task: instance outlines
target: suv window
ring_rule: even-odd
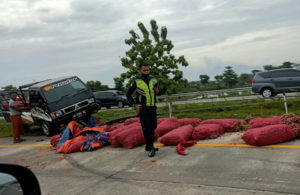
[[[285,77],[291,77],[300,76],[300,71],[294,70],[283,70],[279,71],[276,71],[271,73],[270,77],[272,78]]]
[[[273,72],[270,74],[270,78],[286,77],[287,77],[287,72],[285,71],[275,71],[277,72]]]
[[[289,70],[288,72],[288,76],[293,77],[299,77],[300,75],[300,71],[296,70]]]
[[[270,78],[270,73],[268,72],[264,72],[262,73],[258,73],[261,77],[266,78]]]

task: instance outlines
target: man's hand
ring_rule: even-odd
[[[139,115],[140,109],[139,105],[135,105],[135,109]]]
[[[159,94],[159,90],[157,86],[154,86],[153,89],[155,93],[155,94]]]

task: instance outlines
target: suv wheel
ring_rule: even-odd
[[[273,92],[271,88],[264,88],[261,93],[262,96],[266,98],[268,98],[274,96]]]
[[[51,132],[52,133],[50,124],[44,121],[43,121],[41,125],[42,132],[47,136],[51,136]]]
[[[118,103],[118,107],[121,108],[125,107],[124,106],[123,102],[119,101]]]

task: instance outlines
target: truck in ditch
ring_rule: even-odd
[[[27,124],[38,125],[44,134],[48,136],[53,135],[53,133],[73,120],[86,122],[90,118],[92,114],[98,112],[98,105],[95,101],[95,98],[91,90],[76,76],[72,76],[70,77],[62,77],[24,85],[19,87],[19,94],[21,100],[26,99],[23,91],[27,91],[29,100],[29,105],[30,109],[28,111],[22,112],[22,118]],[[23,104],[27,106],[28,103],[24,100]]]

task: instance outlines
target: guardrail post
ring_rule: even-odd
[[[288,113],[287,101],[285,92],[283,92],[284,101],[285,111],[287,115]]]
[[[172,116],[172,102],[168,102],[169,114],[170,119]]]

